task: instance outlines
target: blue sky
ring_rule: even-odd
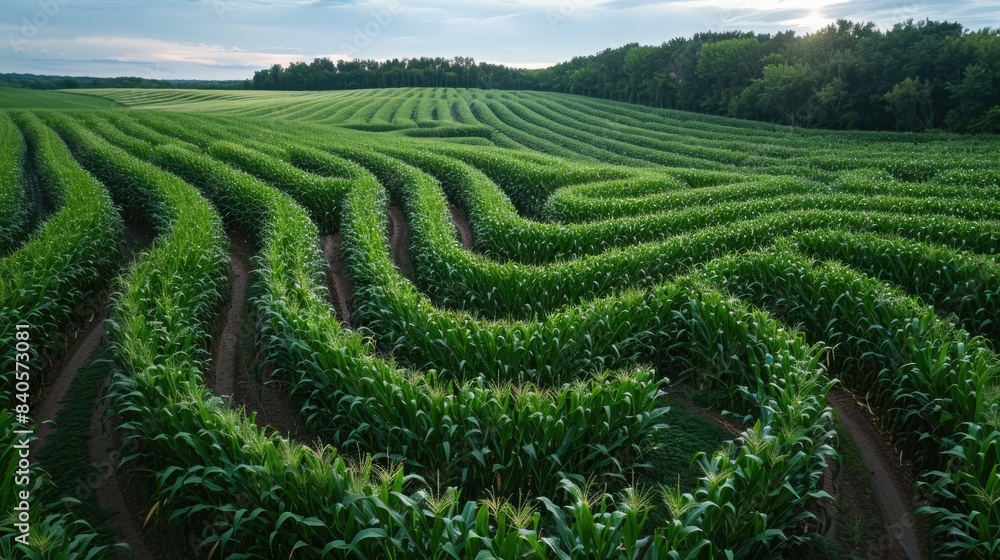
[[[309,0],[4,0],[0,5],[0,72],[104,76],[132,75],[153,78],[241,79],[251,77],[255,70],[275,64],[311,60],[316,57],[378,59],[423,56],[463,56],[521,67],[540,67],[632,42],[653,44],[707,30],[750,30],[758,32],[793,30],[804,35],[840,18],[874,22],[884,28],[908,18],[959,21],[969,28],[1000,27],[1000,3],[965,0],[689,0]]]

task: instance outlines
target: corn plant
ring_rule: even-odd
[[[936,553],[949,557],[991,557],[997,550],[996,356],[989,345],[996,340],[995,257],[1000,235],[993,143],[875,133],[806,131],[546,93],[403,89],[372,92],[100,92],[136,110],[42,116],[125,207],[139,206],[163,237],[119,285],[111,326],[119,365],[112,396],[129,452],[155,489],[151,520],[201,532],[203,549],[214,557],[459,558],[754,558],[780,556],[807,542],[823,492],[821,474],[835,458],[826,395],[836,376],[866,394],[897,442],[924,470]],[[312,450],[265,431],[202,385],[210,326],[224,299],[226,224],[253,242],[256,273],[250,296],[258,354],[301,415],[301,426],[324,443]],[[623,480],[636,475],[666,412],[656,398],[669,378],[718,392],[743,428],[734,442],[697,458],[703,474],[694,486],[661,492],[623,488]],[[353,286],[352,332],[330,311],[317,236],[339,232]],[[389,252],[386,215],[391,205],[403,210],[417,275],[404,279]],[[449,216],[449,203],[468,214],[475,236],[473,252],[461,248]],[[32,116],[16,117],[31,147],[41,143]],[[648,513],[666,511],[667,523],[652,528]]]
[[[15,112],[14,119],[22,129],[35,154],[32,163],[37,168],[41,181],[59,208],[19,250],[0,260],[0,322],[0,340],[13,340],[14,325],[21,323],[32,325],[37,354],[31,357],[35,371],[42,371],[62,349],[62,330],[83,300],[98,289],[113,267],[122,223],[106,190],[78,166],[58,136],[32,114]],[[0,367],[5,371],[13,371],[14,346],[10,345],[0,357]],[[34,381],[41,382],[40,376],[35,376]]]
[[[4,254],[12,250],[22,239],[28,228],[29,220],[26,185],[23,180],[22,167],[25,155],[25,147],[20,132],[7,115],[3,114],[0,118],[0,167],[0,223],[0,254]]]
[[[33,344],[30,364],[34,371],[42,373],[62,350],[62,331],[67,322],[73,321],[78,306],[104,283],[113,266],[121,222],[107,192],[78,166],[56,134],[35,117],[26,113],[15,113],[14,120],[22,130],[34,156],[30,164],[36,167],[44,186],[60,207],[20,249],[0,261],[0,301],[4,302],[0,310],[0,339],[12,342],[15,324],[31,324]],[[32,503],[31,517],[34,521],[27,546],[15,542],[13,517],[5,519],[0,537],[0,551],[5,556],[45,559],[110,558],[114,553],[109,547],[96,544],[97,534],[85,521],[75,518],[68,501],[57,502],[50,496],[56,491],[38,464],[32,464],[33,497],[48,501]],[[14,485],[19,456],[13,444],[22,437],[13,430],[27,428],[17,424],[8,395],[13,394],[15,346],[11,344],[0,360],[3,386],[0,399],[0,439],[3,451],[0,461],[4,515],[13,516],[19,489]],[[32,378],[34,391],[43,378],[36,374]]]

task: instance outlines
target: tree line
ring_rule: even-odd
[[[633,44],[573,60],[535,73],[538,89],[580,94],[649,105],[810,127],[915,131],[940,128],[960,132],[997,132],[1000,128],[1000,31],[988,28],[969,33],[960,23],[910,20],[883,32],[872,24],[840,20],[815,33],[801,37],[790,31],[773,35],[744,33],[700,33],[691,38],[674,39],[655,48]]]
[[[128,88],[161,89],[179,88],[192,89],[253,89],[253,82],[249,80],[181,80],[173,79],[167,80],[136,77],[88,77],[41,75],[17,73],[1,73],[0,78],[0,86],[39,90],[71,89],[88,88]]]
[[[819,128],[916,131],[933,130],[980,133],[1000,133],[1000,29],[967,30],[959,23],[909,20],[882,31],[873,24],[840,20],[814,33],[801,36],[792,31],[769,34],[741,32],[706,32],[648,47],[634,43],[537,70],[520,69],[463,58],[397,58],[389,60],[333,60],[322,58],[259,70],[250,81],[159,80],[132,77],[102,78],[0,74],[0,85],[46,89],[113,87],[287,90],[334,90],[405,87],[452,87],[563,92],[658,107]]]
[[[491,89],[523,89],[569,93],[652,106],[774,122],[805,127],[914,131],[942,129],[959,132],[1000,132],[1000,30],[967,31],[960,23],[909,20],[882,31],[873,24],[840,20],[814,33],[801,36],[792,31],[769,34],[738,32],[704,32],[689,38],[676,38],[654,47],[633,43],[538,70],[517,69],[461,57],[334,61],[324,58],[261,70],[253,76],[254,89],[309,90],[402,87],[471,87]]]
[[[268,69],[257,71],[253,78],[254,89],[285,90],[331,90],[412,87],[452,87],[498,89],[534,89],[535,83],[527,71],[496,64],[477,62],[473,59],[464,57],[442,58],[419,57],[387,60],[383,61],[358,59],[333,61],[328,58],[316,58],[311,63],[294,62],[285,67],[277,64]]]

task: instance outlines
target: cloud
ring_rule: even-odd
[[[359,3],[358,0],[313,0],[307,3],[302,3],[297,7],[312,8],[337,7],[354,5]]]
[[[151,65],[155,63],[151,61],[126,59],[110,58],[91,58],[84,61],[88,63],[120,65],[133,65],[137,64],[144,65]]]
[[[51,51],[74,54],[70,56],[62,55],[61,60],[92,64],[158,65],[173,68],[197,66],[226,70],[241,70],[247,76],[255,70],[277,64],[285,64],[291,60],[302,61],[312,60],[313,55],[289,54],[285,52],[271,52],[216,45],[166,42],[157,40],[127,37],[81,37],[71,40],[56,40],[36,41],[39,46],[45,45],[37,54],[44,55]],[[336,59],[339,55],[325,55]],[[116,53],[107,57],[106,53]]]
[[[247,71],[248,74],[260,69],[259,65],[253,64],[207,64],[203,66],[210,68],[224,70],[236,70]]]
[[[396,0],[402,8],[360,50],[359,57],[377,59],[429,56],[465,56],[523,67],[537,67],[633,42],[654,44],[708,30],[774,32],[790,29],[807,33],[839,18],[874,22],[884,29],[909,18],[959,21],[974,30],[1000,22],[1000,4],[968,0],[481,0]],[[254,69],[324,56],[339,58],[342,45],[352,45],[358,31],[373,22],[373,12],[385,10],[391,0],[89,0],[72,0],[20,45],[24,52],[16,52],[9,41],[0,41],[0,68],[11,71],[88,75],[133,71],[141,75],[153,64],[161,74],[182,78],[248,78]],[[22,33],[22,26],[40,9],[36,0],[0,1],[0,39]],[[547,17],[554,13],[562,18],[555,27]]]
[[[481,61],[482,62],[493,64],[502,65],[512,68],[531,69],[537,69],[550,67],[559,61],[533,62],[514,61],[506,60],[486,59]]]
[[[642,7],[652,6],[664,8],[669,7],[675,4],[681,4],[684,2],[677,2],[650,0],[610,0],[601,4],[600,7],[603,8],[616,10],[631,9]]]
[[[525,13],[515,13],[511,14],[479,18],[473,17],[456,17],[444,19],[440,22],[451,26],[468,27],[490,27],[505,23],[515,18],[526,15]]]

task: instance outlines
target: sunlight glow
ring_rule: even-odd
[[[817,9],[811,11],[807,14],[801,17],[782,21],[780,23],[787,26],[794,31],[804,33],[813,33],[834,22],[834,19],[825,16]]]

